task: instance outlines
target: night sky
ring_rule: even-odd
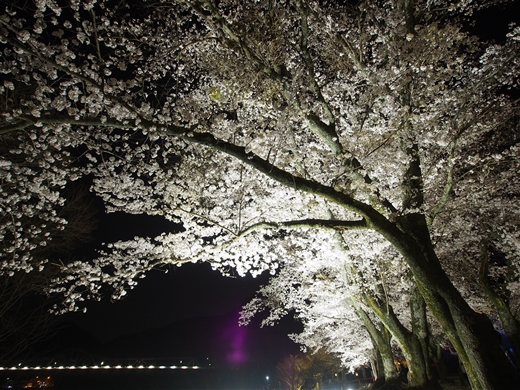
[[[88,302],[86,313],[72,313],[65,316],[66,319],[77,324],[102,341],[107,341],[121,335],[137,332],[144,329],[162,327],[177,321],[189,318],[207,316],[225,315],[239,312],[242,305],[248,302],[260,285],[267,283],[267,274],[255,279],[251,277],[241,278],[224,277],[218,272],[212,270],[209,264],[193,264],[189,263],[177,268],[171,268],[168,273],[157,271],[150,271],[146,278],[140,280],[136,288],[132,290],[120,301],[112,302],[108,298],[99,302]]]
[[[170,266],[167,273],[161,270],[151,270],[144,279],[138,279],[138,285],[121,300],[112,303],[108,295],[100,301],[86,301],[87,313],[78,312],[62,315],[62,321],[80,327],[101,342],[101,352],[94,352],[119,357],[151,357],[163,355],[176,356],[180,354],[197,355],[208,353],[228,365],[258,364],[268,361],[274,374],[274,367],[284,356],[298,352],[299,346],[290,341],[286,334],[300,330],[298,323],[291,316],[277,326],[260,329],[261,314],[246,328],[237,326],[240,309],[253,297],[260,286],[268,282],[270,276],[267,272],[258,277],[225,277],[206,263],[188,263],[178,267]],[[179,230],[179,226],[157,216],[131,215],[122,213],[104,214],[100,203],[99,227],[94,241],[78,250],[88,256],[95,256],[95,249],[101,247],[101,243],[132,239],[135,235],[153,237],[163,232]],[[203,337],[202,347],[197,341]],[[193,350],[189,347],[191,339],[193,343]],[[128,348],[129,344],[142,344]],[[186,323],[192,324],[192,328],[186,327]]]

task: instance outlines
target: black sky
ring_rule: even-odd
[[[157,271],[152,271],[143,279],[139,280],[139,284],[120,301],[112,302],[108,299],[97,302],[87,302],[87,313],[73,313],[65,315],[64,319],[79,325],[101,341],[106,341],[125,334],[134,333],[145,329],[162,327],[180,320],[196,317],[222,315],[239,312],[241,306],[248,302],[260,285],[267,282],[268,276],[264,274],[257,278],[248,277],[244,278],[231,278],[222,276],[219,272],[212,270],[209,264],[200,263],[196,264],[189,263],[182,266],[170,269],[168,273]]]

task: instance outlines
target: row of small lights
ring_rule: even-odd
[[[4,371],[8,370],[12,371],[23,370],[65,370],[88,369],[196,369],[200,369],[200,366],[153,366],[155,365],[146,366],[142,365],[136,366],[128,365],[130,366],[120,366],[122,365],[112,366],[105,365],[99,366],[96,365],[92,366],[54,366],[40,367],[42,366],[30,367],[25,366],[23,367],[0,367],[0,371]]]

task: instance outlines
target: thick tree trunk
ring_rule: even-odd
[[[424,216],[419,214],[409,214],[400,223],[401,229],[396,229],[392,232],[386,231],[380,231],[402,254],[410,267],[422,296],[432,313],[439,322],[450,339],[463,363],[473,390],[498,390],[516,388],[520,382],[520,374],[509,361],[500,347],[497,335],[491,323],[487,317],[472,310],[451,282],[442,268],[433,248]]]
[[[502,326],[502,327],[511,346],[512,351],[507,351],[507,355],[511,361],[516,367],[518,369],[520,369],[520,325],[516,319],[511,312],[508,306],[503,303],[501,307],[497,308]]]
[[[479,280],[485,294],[498,313],[503,330],[513,350],[513,351],[507,351],[507,355],[511,361],[519,370],[520,366],[520,324],[513,315],[509,306],[507,297],[500,296],[493,288],[489,279],[488,272],[489,261],[488,242],[486,239],[481,242],[481,254],[479,274]]]
[[[371,338],[376,354],[380,360],[378,363],[380,366],[380,370],[377,380],[380,376],[386,381],[394,380],[397,379],[398,375],[394,362],[391,346],[391,335],[388,330],[381,324],[378,328],[373,322],[363,309],[362,310],[356,302],[355,306],[357,314],[364,324]]]
[[[422,388],[423,387],[433,388],[435,384],[431,383],[428,373],[427,357],[424,357],[423,347],[418,337],[403,326],[393,311],[391,306],[379,304],[373,297],[365,295],[366,302],[372,308],[374,313],[389,331],[401,348],[408,366],[408,385],[412,387]]]
[[[410,305],[412,324],[412,333],[418,340],[420,344],[428,381],[436,380],[431,371],[429,362],[429,340],[430,336],[426,310],[426,304],[417,287],[414,284],[410,292]]]
[[[383,366],[383,361],[380,353],[373,339],[372,338],[372,343],[374,347],[373,352],[373,356],[370,360],[372,373],[373,374],[374,382],[375,383],[381,384],[385,382],[385,376]]]
[[[377,325],[372,318],[365,311],[358,297],[350,296],[350,302],[354,308],[358,317],[363,323],[371,339],[374,348],[377,361],[378,371],[377,380],[378,384],[381,382],[398,382],[398,373],[395,366],[391,345],[391,334],[385,326],[379,320]],[[351,273],[356,273],[352,264],[344,275],[344,280],[347,285],[353,284]],[[345,243],[342,235],[337,233],[335,236],[341,246]]]

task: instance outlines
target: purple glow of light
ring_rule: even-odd
[[[244,363],[248,360],[248,356],[246,350],[247,329],[238,325],[238,320],[235,320],[226,327],[223,332],[223,338],[226,345],[227,352],[226,355],[227,361],[232,364],[240,364]]]

